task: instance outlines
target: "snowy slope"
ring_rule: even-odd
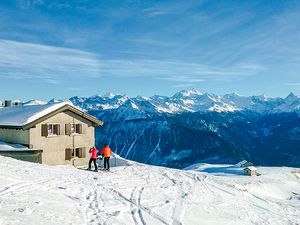
[[[268,224],[300,224],[300,171],[292,168],[258,168],[262,175],[258,177],[241,176],[236,171],[232,173],[228,166],[200,165],[193,166],[197,170],[186,171],[136,164],[129,166],[113,168],[113,172],[101,172],[95,173],[77,169],[70,166],[49,166],[18,161],[0,156],[0,225],[37,224],[110,224],[114,225],[123,224],[144,224],[151,225],[168,224],[172,225],[183,224],[190,225],[209,224]],[[226,177],[220,171],[226,172]]]

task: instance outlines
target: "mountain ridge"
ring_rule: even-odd
[[[137,105],[137,109],[143,109],[139,107],[142,104],[150,104],[153,106],[148,108],[144,111],[154,111],[160,113],[166,113],[175,114],[185,112],[200,112],[198,111],[207,112],[211,111],[222,112],[228,112],[248,110],[264,114],[269,113],[275,113],[299,111],[300,107],[300,97],[290,93],[287,97],[283,98],[278,97],[272,98],[264,95],[254,96],[244,96],[234,93],[230,94],[226,94],[222,96],[208,93],[203,93],[195,89],[185,90],[175,93],[172,97],[158,95],[154,95],[150,97],[143,97],[139,96],[135,97],[129,97],[126,95],[115,94],[97,95],[91,97],[83,98],[76,96],[70,98],[70,100],[85,109],[94,110],[116,109],[129,100]]]

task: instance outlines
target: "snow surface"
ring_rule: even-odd
[[[22,126],[34,121],[64,106],[65,105],[71,105],[72,107],[76,107],[69,101],[65,101],[63,102],[55,103],[51,104],[39,105],[26,105],[7,107],[0,108],[0,125],[13,126]]]
[[[233,112],[239,110],[236,107],[228,105],[221,106],[219,105],[215,105],[213,106],[208,109],[209,111],[222,112]]]
[[[245,168],[244,169],[244,170],[247,169],[254,171],[256,171],[258,169],[252,166],[250,166]]]
[[[42,100],[32,100],[28,101],[22,104],[25,106],[26,105],[45,105],[48,103],[46,101]]]
[[[50,166],[19,161],[13,159],[0,156],[0,225],[61,224],[94,224],[117,225],[122,224],[163,225],[196,225],[203,224],[207,225],[234,224],[270,224],[275,225],[300,224],[300,170],[291,168],[258,168],[261,176],[251,177],[239,175],[243,169],[228,165],[214,165],[204,164],[194,165],[190,171],[177,170],[132,163],[132,166],[125,166],[112,168],[112,172],[101,171],[97,173],[78,169],[71,166]]]

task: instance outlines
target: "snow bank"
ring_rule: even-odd
[[[177,224],[187,225],[254,224],[268,224],[272,225],[295,224],[300,224],[300,170],[291,168],[258,168],[262,175],[258,177],[251,177],[232,174],[227,176],[206,172],[177,170],[132,163],[133,165],[113,168],[111,172],[101,171],[97,173],[77,169],[70,166],[50,166],[23,162],[0,156],[0,225],[12,224],[16,225],[47,224],[86,224],[90,225],[97,224],[115,225],[134,224],[160,225]],[[202,165],[201,169],[217,168],[219,166],[206,164]]]

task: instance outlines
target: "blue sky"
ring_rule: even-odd
[[[171,95],[180,90],[196,88],[204,92],[220,94],[235,92],[245,95],[254,95],[265,94],[271,96],[285,96],[290,92],[300,95],[300,1],[270,0],[258,1],[254,0],[192,1],[163,1],[127,0],[129,1],[101,0],[0,0],[0,99],[19,99],[23,100],[34,99],[68,98],[72,96],[88,96],[110,92],[132,95],[150,96],[154,94]]]

